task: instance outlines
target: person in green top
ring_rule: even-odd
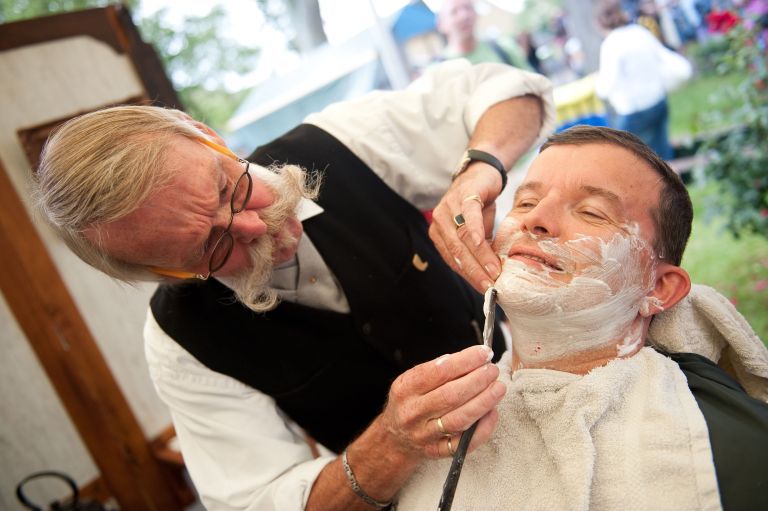
[[[522,69],[531,70],[522,50],[512,36],[504,36],[494,40],[480,40],[476,37],[475,30],[477,15],[473,0],[444,0],[438,13],[437,24],[438,31],[446,38],[446,46],[442,54],[442,59],[465,58],[474,64],[488,62],[500,62]]]

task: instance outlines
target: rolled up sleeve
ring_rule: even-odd
[[[346,146],[396,192],[420,209],[431,209],[450,185],[450,178],[480,118],[492,105],[514,97],[530,94],[541,98],[544,110],[544,121],[541,126],[532,126],[540,139],[550,133],[556,123],[551,83],[543,76],[500,64],[471,64],[461,58],[436,65],[403,91],[379,91],[353,101],[336,104],[308,117],[305,121],[330,133]]]

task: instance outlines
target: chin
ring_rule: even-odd
[[[293,258],[296,254],[301,237],[303,233],[303,226],[297,218],[293,217],[287,220],[283,228],[279,233],[275,240],[275,248],[273,257],[275,266],[279,265]]]
[[[298,240],[290,247],[283,247],[282,249],[275,253],[274,260],[274,266],[278,266],[283,263],[287,262],[295,256],[298,248]]]

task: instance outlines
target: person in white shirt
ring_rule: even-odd
[[[629,131],[638,136],[664,159],[670,160],[674,155],[669,139],[669,115],[667,97],[668,77],[678,73],[690,75],[690,64],[681,56],[664,47],[650,31],[640,25],[628,22],[628,17],[617,0],[607,0],[598,8],[598,23],[608,33],[601,45],[599,69],[596,84],[596,94],[608,102],[615,114],[611,124],[614,128]]]
[[[488,439],[496,422],[494,407],[503,394],[489,350],[476,345],[483,320],[480,299],[450,269],[460,266],[477,280],[476,287],[487,287],[499,273],[499,263],[484,238],[470,241],[463,235],[492,217],[493,202],[506,180],[505,172],[554,122],[550,83],[544,77],[494,64],[473,66],[462,60],[437,65],[405,91],[373,93],[362,99],[331,106],[273,142],[256,150],[247,160],[237,158],[213,131],[176,111],[150,107],[117,107],[84,115],[65,124],[47,142],[37,174],[37,202],[56,231],[84,261],[118,279],[164,279],[152,300],[145,331],[147,357],[155,387],[171,410],[186,465],[205,505],[210,509],[301,510],[384,508],[422,458],[449,457],[457,445],[459,433],[480,419],[473,448]],[[453,230],[441,238],[440,249],[452,253],[448,266],[429,240],[423,212],[438,204],[432,235],[449,222]],[[316,458],[304,437],[305,431],[322,445]],[[486,261],[479,272],[466,243]],[[499,336],[493,344],[497,357],[505,347]]]

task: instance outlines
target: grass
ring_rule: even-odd
[[[739,311],[747,320],[764,343],[768,344],[768,237],[752,234],[744,234],[737,238],[730,232],[722,229],[722,222],[717,219],[709,221],[705,218],[704,205],[707,198],[718,191],[711,186],[701,187],[694,184],[689,186],[694,206],[694,219],[692,235],[684,256],[682,265],[689,273],[694,283],[709,285],[731,300]]]
[[[724,119],[710,119],[712,112],[727,112],[739,106],[740,101],[735,94],[727,94],[726,91],[734,91],[744,77],[740,75],[721,76],[717,75],[697,76],[683,88],[671,93],[668,99],[670,112],[670,138],[674,144],[679,143],[686,143],[692,139],[705,133],[715,132],[729,127]]]
[[[708,217],[705,204],[720,192],[714,184],[704,186],[694,183],[689,186],[695,212],[692,235],[684,257],[682,265],[689,273],[694,283],[709,285],[728,298],[745,317],[762,340],[768,345],[768,239],[767,235],[742,234],[738,238],[724,228],[722,219]],[[717,133],[730,127],[726,115],[714,116],[712,112],[727,112],[739,106],[740,102],[734,93],[745,76],[735,75],[727,76],[705,75],[696,77],[684,87],[670,95],[670,133],[673,144],[678,143],[686,144],[709,133]]]

